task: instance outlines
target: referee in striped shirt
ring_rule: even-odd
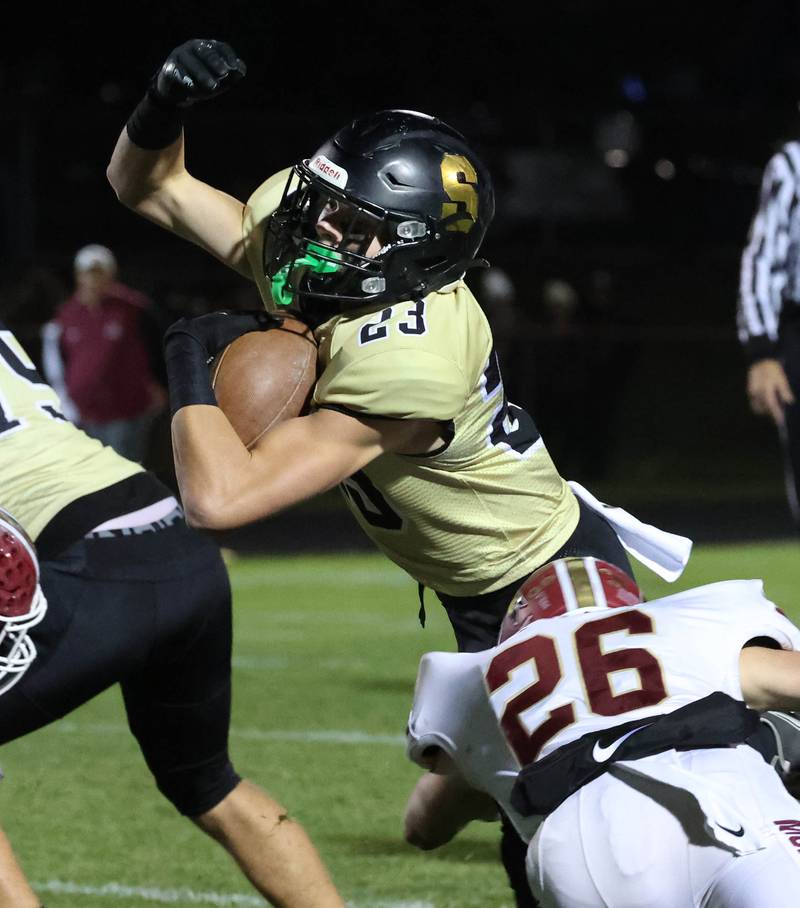
[[[754,413],[771,417],[778,429],[784,453],[786,493],[795,526],[800,530],[800,504],[797,497],[800,484],[800,387],[800,204],[800,142],[791,141],[783,145],[769,161],[764,171],[758,205],[741,259],[737,322],[738,333],[748,363],[747,392]]]

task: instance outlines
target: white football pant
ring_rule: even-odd
[[[532,891],[546,908],[796,908],[800,903],[800,805],[785,789],[776,772],[750,747],[667,753],[621,764],[576,792],[545,819],[528,848],[527,866]],[[624,767],[644,766],[655,776],[671,775],[672,782],[684,772],[705,804],[705,812],[694,794],[650,777],[630,774]],[[714,792],[709,801],[699,785]]]

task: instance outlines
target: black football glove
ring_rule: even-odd
[[[247,310],[234,312],[224,311],[213,312],[190,318],[181,318],[168,328],[164,337],[164,347],[167,352],[173,341],[187,337],[199,343],[209,360],[239,336],[252,331],[261,331],[280,326],[282,319],[263,310]]]
[[[245,76],[247,67],[226,42],[209,39],[192,39],[175,48],[155,75],[151,87],[153,93],[162,104],[185,108],[199,101],[204,101],[221,94]]]

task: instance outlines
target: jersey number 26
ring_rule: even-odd
[[[643,612],[633,610],[586,622],[573,633],[573,642],[590,708],[598,716],[615,716],[633,710],[658,704],[668,696],[658,659],[645,649],[630,647],[604,653],[602,642],[603,635],[622,631],[632,635],[653,633],[652,619]],[[555,640],[549,636],[537,635],[505,649],[492,660],[486,673],[486,685],[492,694],[510,681],[512,674],[532,662],[536,680],[508,700],[500,717],[500,723],[511,748],[523,766],[535,760],[544,745],[555,735],[576,721],[573,703],[565,703],[549,711],[546,720],[529,733],[520,716],[551,694],[562,679],[561,661]],[[612,688],[610,674],[623,670],[638,673],[639,687],[616,695]]]

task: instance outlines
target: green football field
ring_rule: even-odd
[[[512,905],[497,857],[498,828],[493,824],[474,824],[449,846],[435,853],[418,854],[401,839],[401,818],[407,794],[419,773],[404,757],[403,737],[419,656],[428,649],[453,649],[443,610],[428,592],[428,626],[420,628],[416,585],[378,554],[327,557],[238,558],[230,565],[235,605],[234,702],[231,748],[236,768],[277,796],[310,831],[346,900],[355,908],[496,908]],[[169,905],[262,906],[226,855],[158,795],[126,726],[119,692],[114,688],[68,718],[4,748],[0,760],[6,778],[0,785],[0,818],[48,908]],[[800,562],[797,543],[766,543],[746,546],[697,547],[683,579],[669,586],[643,570],[638,575],[648,597],[709,581],[737,577],[764,577],[767,595],[800,620]]]

